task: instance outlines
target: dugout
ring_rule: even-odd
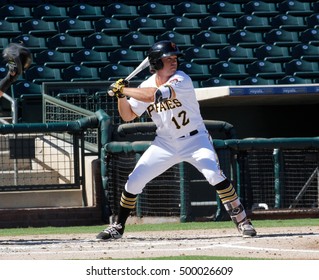
[[[316,115],[319,108],[319,84],[305,85],[281,85],[239,86],[232,87],[228,86],[196,89],[199,102],[201,107],[201,111],[204,119],[216,119],[225,121],[231,123],[236,129],[237,135],[239,139],[251,137],[262,137],[266,138],[277,137],[314,137],[318,136],[318,129],[316,125]]]

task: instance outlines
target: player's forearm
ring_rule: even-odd
[[[118,98],[118,110],[121,117],[124,121],[131,121],[135,119],[136,117],[135,113],[132,111],[131,107],[126,98]]]
[[[126,87],[124,88],[123,89],[123,94],[129,97],[132,97],[140,101],[150,103],[150,102],[154,102],[154,95],[157,89],[158,88],[132,88]]]

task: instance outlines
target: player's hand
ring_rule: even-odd
[[[123,93],[123,91],[124,87],[128,86],[128,81],[124,80],[125,79],[120,79],[113,83],[111,84],[109,88],[108,93],[111,96],[116,96],[118,98],[123,98],[126,96]]]

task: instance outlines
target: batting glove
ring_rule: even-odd
[[[124,87],[128,86],[128,81],[127,81],[123,79],[119,79],[114,83],[111,84],[108,91],[109,95],[114,96],[116,96],[118,98],[123,98],[126,96],[123,93],[123,91]]]

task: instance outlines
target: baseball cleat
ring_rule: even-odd
[[[257,235],[256,231],[253,226],[251,222],[248,219],[237,225],[238,230],[242,235],[244,237],[253,237]]]
[[[121,238],[124,232],[124,228],[126,228],[120,224],[115,223],[111,225],[110,225],[96,236],[96,239],[106,240],[111,239],[117,239]]]

